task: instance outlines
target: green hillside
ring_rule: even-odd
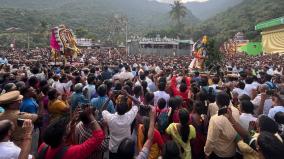
[[[81,1],[73,0],[64,0],[60,1],[56,0],[52,0],[48,1],[44,0],[38,0],[34,1],[28,0],[0,0],[1,7],[0,12],[1,23],[0,24],[0,33],[5,32],[5,29],[12,27],[18,27],[22,29],[22,32],[29,32],[38,33],[40,22],[47,23],[47,29],[60,24],[65,24],[73,29],[73,30],[80,29],[86,30],[91,37],[96,37],[96,39],[105,40],[109,37],[111,33],[110,26],[116,25],[115,19],[113,17],[118,15],[120,17],[127,17],[128,21],[128,29],[129,35],[141,35],[151,30],[162,28],[167,28],[173,25],[169,17],[170,6],[167,4],[159,3],[154,1],[142,0],[79,0]],[[190,24],[197,23],[199,20],[189,11],[184,23],[189,25]],[[119,25],[123,25],[120,31],[122,35],[126,24],[117,24]],[[120,39],[124,39],[123,34]]]
[[[214,38],[219,41],[223,41],[231,37],[236,33],[240,31],[244,31],[246,35],[249,39],[256,40],[260,40],[260,36],[259,32],[255,31],[254,26],[258,23],[267,20],[283,16],[284,14],[284,0],[244,0],[243,2],[236,6],[222,13],[218,14],[214,17],[209,19],[194,29],[192,33],[196,39],[202,34],[206,34]]]

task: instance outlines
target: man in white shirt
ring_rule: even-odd
[[[116,74],[116,78],[120,79],[121,80],[132,80],[134,77],[131,71],[129,66],[125,66],[125,71],[123,71],[117,75]]]
[[[123,139],[127,138],[131,138],[131,125],[136,116],[138,112],[138,106],[135,105],[127,112],[128,107],[127,102],[127,97],[120,95],[117,100],[120,101],[117,103],[116,110],[117,112],[114,114],[112,114],[106,110],[103,111],[102,114],[104,121],[107,122],[109,128],[110,134],[109,149],[111,153],[110,152],[110,157],[111,155],[115,156],[117,152],[119,145]]]
[[[247,95],[249,94],[244,90],[245,88],[245,84],[244,83],[240,81],[237,86],[237,87],[232,90],[232,93],[237,93],[239,98],[241,96],[244,94],[248,94]]]
[[[245,101],[247,100],[243,101],[242,101],[240,106],[241,110],[242,114],[241,112],[240,118],[240,122],[239,122],[242,127],[247,130],[248,130],[250,122],[254,121],[254,122],[258,119],[253,116],[254,105],[253,107],[253,104],[249,101]]]
[[[60,95],[66,94],[70,94],[71,88],[71,87],[73,84],[73,82],[71,80],[67,82],[67,78],[65,77],[60,77],[62,78],[58,81],[54,82],[52,87],[55,88]]]
[[[258,109],[260,105],[261,99],[261,94],[263,93],[267,93],[265,92],[269,90],[269,89],[268,85],[264,84],[263,84],[259,86],[259,89],[258,89],[260,93],[252,100],[252,102],[254,106],[254,114],[257,115],[258,115]],[[272,105],[272,98],[270,97],[269,96],[266,100],[265,98],[263,111],[262,113],[266,115],[268,115],[268,113]]]
[[[154,93],[154,105],[156,106],[158,102],[159,99],[161,98],[165,99],[168,104],[169,98],[170,100],[170,96],[169,94],[165,92],[166,85],[167,84],[163,82],[159,82],[158,87],[159,90],[155,92]]]
[[[279,112],[284,112],[284,106],[275,106],[269,110],[268,117],[269,117],[274,120],[275,114]]]
[[[12,142],[10,140],[13,130],[14,132],[15,127],[12,121],[8,120],[4,120],[0,121],[0,159],[18,159],[21,151],[21,148],[17,146]],[[33,158],[32,155],[28,155],[28,159],[32,159]],[[31,146],[29,145],[23,145],[26,146]],[[32,129],[31,130],[32,132]]]
[[[258,88],[254,86],[256,85],[251,84],[253,83],[253,77],[250,77],[250,76],[246,78],[245,82],[246,82],[244,90],[246,91],[251,98],[253,98],[253,91],[256,91],[257,89]]]

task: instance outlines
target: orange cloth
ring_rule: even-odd
[[[160,148],[164,143],[160,134],[158,130],[155,129],[154,131],[153,142],[152,147],[151,145],[150,152],[148,158],[149,159],[157,159],[160,155]],[[139,153],[142,149],[144,144],[144,140],[143,127],[144,127],[141,123],[138,128],[137,137],[137,149]]]

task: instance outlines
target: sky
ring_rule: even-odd
[[[189,2],[204,2],[209,0],[179,0],[184,3]],[[171,3],[175,0],[157,0],[155,1],[166,3]]]

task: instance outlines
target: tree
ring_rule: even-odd
[[[220,45],[221,45],[219,41],[217,41],[214,39],[210,39],[208,42],[208,49],[207,47],[208,53],[208,60],[206,60],[206,66],[214,65],[216,64],[220,64],[222,60],[222,55],[219,50]]]
[[[170,14],[171,19],[176,22],[176,26],[178,30],[182,30],[184,24],[182,23],[182,19],[187,15],[187,11],[188,11],[186,7],[179,1],[181,0],[176,0],[173,2],[175,3],[170,5],[171,9]]]
[[[89,34],[87,29],[83,28],[84,27],[80,27],[76,29],[75,32],[76,36],[79,38],[87,38],[85,37]]]

